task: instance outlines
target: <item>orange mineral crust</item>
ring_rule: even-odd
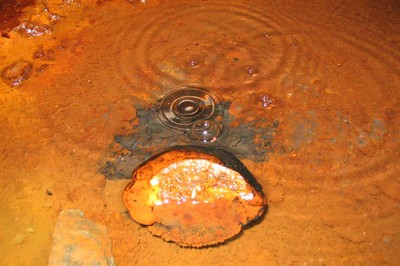
[[[8,34],[6,33],[18,25],[20,17],[21,16],[23,12],[22,11],[24,8],[34,4],[36,2],[33,0],[0,0],[0,28],[1,36],[7,38]]]
[[[193,148],[180,148],[163,153],[151,159],[136,170],[133,174],[133,180],[126,188],[123,195],[124,203],[133,219],[140,224],[147,225],[152,233],[168,241],[172,241],[182,246],[200,247],[220,243],[238,234],[243,226],[256,219],[262,215],[266,207],[266,199],[259,184],[241,162],[228,152],[220,149],[208,149],[197,147]]]

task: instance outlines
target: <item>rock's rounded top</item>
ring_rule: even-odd
[[[140,224],[147,225],[152,233],[168,241],[172,241],[183,246],[200,247],[220,243],[239,233],[243,225],[245,225],[261,216],[266,207],[266,199],[260,185],[242,163],[233,155],[222,149],[196,146],[178,147],[155,156],[138,168],[133,174],[132,181],[126,188],[123,195],[124,203],[133,219]]]

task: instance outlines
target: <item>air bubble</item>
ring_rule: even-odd
[[[270,39],[272,37],[271,34],[267,33],[265,33],[264,36],[265,38]]]
[[[256,73],[256,69],[254,67],[248,66],[250,67],[246,67],[247,74],[248,72],[250,75],[254,75]]]
[[[221,129],[219,125],[216,121],[212,120],[201,120],[196,122],[195,122],[190,129],[190,136],[195,140],[204,143],[210,143],[215,142],[221,133]]]
[[[195,59],[191,59],[187,61],[187,64],[191,67],[197,67],[199,64],[199,60]]]

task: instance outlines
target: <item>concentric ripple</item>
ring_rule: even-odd
[[[217,106],[220,102],[218,96],[212,91],[208,89],[200,87],[193,87],[195,86],[188,87],[179,87],[171,90],[160,96],[158,100],[159,104],[157,111],[157,115],[162,123],[170,128],[184,131],[190,129],[195,122],[198,121],[213,118],[216,114],[216,110]]]
[[[335,136],[336,145],[358,146],[355,128],[368,128],[361,114],[366,114],[368,122],[385,119],[385,111],[392,111],[399,97],[392,97],[396,93],[394,87],[399,84],[400,50],[391,40],[397,41],[398,37],[388,36],[381,30],[382,26],[391,26],[384,22],[362,19],[372,25],[370,28],[354,22],[357,13],[341,13],[340,6],[334,4],[315,16],[307,11],[320,12],[310,7],[301,8],[297,4],[292,6],[283,4],[266,5],[258,2],[246,3],[242,1],[188,3],[180,4],[178,0],[174,5],[166,5],[162,8],[150,6],[137,11],[119,13],[107,21],[115,31],[114,42],[107,44],[115,60],[110,62],[110,68],[118,70],[110,74],[110,80],[137,94],[148,92],[155,102],[157,96],[171,88],[186,84],[196,84],[211,88],[225,98],[245,107],[240,115],[255,114],[254,110],[260,107],[259,100],[260,95],[270,95],[277,100],[277,109],[282,111],[280,120],[288,125],[290,111],[298,112],[300,118],[307,116],[307,112],[316,113],[316,123],[326,127],[329,120],[336,124],[330,128],[344,127],[336,118],[340,115],[349,116],[353,128],[339,136]],[[393,145],[394,141],[383,138],[377,147],[388,147]],[[393,134],[400,128],[387,122],[387,131]],[[359,158],[365,166],[372,165],[372,160]],[[375,102],[386,102],[385,106],[373,106]],[[325,136],[316,136],[314,140],[323,139]],[[372,147],[368,154],[376,154]],[[317,132],[325,132],[317,127]],[[256,103],[253,107],[247,103]]]
[[[303,50],[302,42],[312,42],[302,28],[292,29],[287,24],[295,25],[282,15],[265,7],[261,8],[255,5],[233,4],[224,5],[215,3],[202,3],[202,5],[167,7],[161,10],[146,9],[142,15],[147,18],[139,27],[134,20],[131,25],[125,24],[118,33],[114,49],[118,51],[119,73],[125,81],[134,82],[137,77],[146,81],[150,87],[166,88],[184,83],[209,84],[216,84],[220,87],[242,87],[248,84],[255,84],[263,80],[279,77],[282,73],[302,68],[306,71],[315,69],[314,64],[304,62],[300,58]]]
[[[384,6],[379,11],[376,6],[365,6],[373,16],[357,17],[358,12],[348,13],[349,8],[343,8],[347,11],[343,13],[336,7],[332,7],[332,13],[324,14],[329,18],[323,21],[317,20],[320,16],[305,12],[299,12],[290,19],[276,11],[275,16],[284,21],[289,29],[297,29],[300,33],[293,33],[293,44],[296,49],[286,62],[287,68],[278,75],[280,85],[278,90],[294,92],[298,84],[297,92],[304,90],[302,96],[308,107],[319,113],[321,118],[315,122],[324,125],[322,117],[331,117],[333,122],[340,120],[336,117],[345,114],[347,126],[341,122],[331,125],[339,130],[335,135],[325,129],[320,129],[326,134],[334,135],[334,150],[330,153],[333,158],[344,158],[342,151],[346,148],[348,156],[353,158],[345,163],[349,166],[338,171],[337,179],[353,178],[365,175],[375,181],[376,175],[369,174],[381,168],[393,166],[393,152],[398,149],[399,125],[393,122],[396,116],[394,113],[400,101],[398,94],[395,88],[400,82],[400,48],[396,34],[400,34],[400,28],[395,26],[375,13],[385,14]],[[311,80],[318,80],[324,82],[324,86],[311,95],[306,93],[310,88],[316,87]],[[324,105],[330,109],[321,108],[315,104],[315,96],[320,97],[319,104]],[[376,136],[374,131],[381,131],[382,138]],[[375,128],[377,122],[382,123],[382,128]],[[287,86],[288,76],[291,80]],[[327,136],[319,136],[320,140]],[[344,27],[338,27],[339,22]],[[361,23],[354,23],[355,19]],[[331,21],[336,23],[326,23]]]

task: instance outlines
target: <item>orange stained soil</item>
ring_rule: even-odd
[[[60,211],[80,208],[90,220],[107,227],[116,264],[124,265],[398,265],[400,245],[400,114],[400,4],[397,0],[370,1],[217,1],[151,1],[39,0],[19,13],[13,31],[3,27],[0,42],[0,190],[0,265],[47,265],[52,245],[52,236]],[[230,104],[229,112],[235,119],[230,126],[236,127],[262,121],[279,121],[272,144],[273,148],[264,161],[253,161],[245,156],[241,159],[261,185],[268,198],[268,212],[260,222],[225,244],[203,249],[188,249],[162,240],[131,219],[122,205],[122,192],[127,182],[107,180],[99,170],[109,153],[115,135],[122,134],[137,120],[136,102],[155,103],[158,96],[170,88],[183,84],[198,84],[213,90]],[[1,14],[0,18],[10,20],[7,14]]]

